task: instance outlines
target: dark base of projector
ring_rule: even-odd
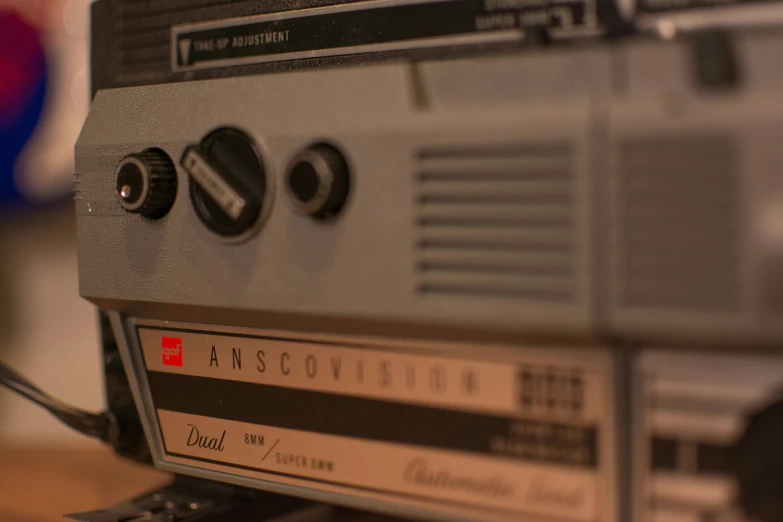
[[[175,476],[174,480],[163,488],[105,510],[66,515],[66,519],[78,522],[300,522],[394,522],[398,519],[315,503],[289,497],[262,492],[184,476]]]

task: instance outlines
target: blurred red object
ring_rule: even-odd
[[[70,188],[73,171],[73,148],[86,114],[89,102],[89,77],[88,70],[89,50],[88,17],[90,0],[0,0],[0,210],[8,206],[35,206],[67,200],[71,192]]]
[[[44,77],[45,59],[41,35],[28,21],[22,18],[18,12],[9,10],[4,11],[0,7],[0,76],[3,80],[0,84],[0,127],[8,128],[15,123],[31,101],[36,85]]]

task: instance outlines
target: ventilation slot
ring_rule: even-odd
[[[620,209],[624,266],[621,275],[623,304],[630,306],[717,311],[734,310],[738,304],[738,213],[737,190],[734,174],[735,157],[732,143],[728,138],[717,136],[699,136],[627,141],[622,145]]]
[[[231,0],[175,0],[164,2],[157,0],[126,0],[117,4],[115,17],[116,53],[115,66],[119,80],[125,82],[134,82],[167,77],[170,71],[171,34],[170,30],[173,25],[219,19],[227,16],[229,11],[233,17],[255,13],[247,1]]]
[[[82,195],[83,190],[82,181],[79,173],[75,173],[72,181],[73,199],[75,201],[79,201],[83,200],[83,193]]]
[[[573,214],[574,198],[571,172],[572,152],[567,143],[503,148],[428,148],[418,153],[417,187],[418,231],[417,258],[418,291],[422,294],[561,302],[573,299],[574,275],[574,218]]]

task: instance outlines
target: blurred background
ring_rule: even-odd
[[[15,368],[52,395],[81,408],[97,411],[104,407],[95,309],[78,296],[75,223],[71,200],[71,183],[73,171],[73,148],[89,105],[89,52],[88,24],[89,0],[0,0],[0,360]],[[70,431],[41,409],[0,388],[0,445],[60,445],[91,446],[98,444]]]

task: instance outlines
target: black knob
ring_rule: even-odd
[[[735,448],[735,474],[738,485],[739,503],[748,518],[760,522],[783,522],[783,401],[778,401],[756,412],[749,417],[746,429]]]
[[[238,129],[226,127],[215,130],[205,137],[199,144],[188,147],[183,154],[181,162],[186,171],[190,174],[190,194],[195,211],[202,221],[213,231],[223,236],[237,236],[254,226],[258,221],[267,191],[267,182],[264,164],[255,142],[246,134]]]
[[[128,212],[140,214],[151,219],[158,219],[166,215],[173,205],[176,195],[177,182],[175,166],[167,154],[159,149],[148,149],[140,153],[130,155],[121,160],[116,170],[115,189],[117,198],[121,206]]]
[[[301,211],[317,219],[324,219],[336,216],[344,206],[349,192],[349,169],[346,161],[342,154],[332,146],[324,144],[319,144],[309,148],[298,155],[292,163],[288,171],[287,180],[288,190],[295,207]]]

